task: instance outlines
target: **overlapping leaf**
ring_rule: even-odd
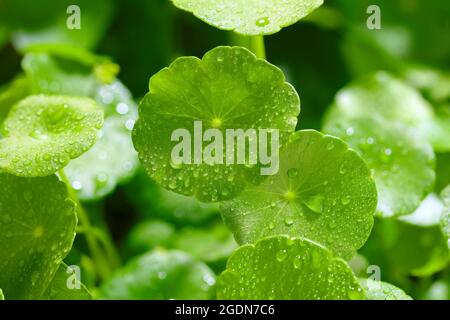
[[[75,205],[68,197],[65,185],[59,181],[55,175],[43,178],[22,178],[7,174],[0,174],[0,243],[3,250],[0,250],[0,285],[8,299],[37,299],[42,296],[56,274],[61,262],[70,250],[74,239],[76,222]]]
[[[121,269],[120,269],[108,280],[103,284],[100,290],[100,297],[103,299],[129,299],[146,300],[150,299],[154,300],[181,299],[211,299],[211,289],[215,282],[215,274],[204,264],[197,261],[190,256],[180,251],[167,251],[157,250],[134,259]]]
[[[68,177],[79,196],[83,200],[94,200],[102,197],[114,190],[117,184],[127,180],[134,172],[138,164],[138,159],[131,140],[131,130],[137,117],[137,107],[133,100],[129,91],[121,82],[115,79],[115,67],[109,63],[103,63],[95,66],[93,71],[91,64],[101,59],[83,51],[75,57],[65,54],[61,55],[58,51],[58,57],[43,53],[35,53],[26,55],[22,64],[32,84],[32,90],[37,93],[56,94],[64,94],[78,96],[88,96],[96,100],[103,108],[105,115],[105,119],[103,127],[96,143],[87,153],[69,163],[65,170]]]
[[[49,286],[44,293],[40,298],[42,300],[91,300],[92,296],[87,289],[79,280],[74,272],[70,267],[63,263],[61,263],[57,271],[55,276]]]
[[[441,218],[441,226],[445,237],[446,237],[449,249],[450,249],[450,186],[448,186],[442,193],[442,198],[444,202],[444,207]]]
[[[368,279],[360,279],[360,283],[365,291],[366,296],[368,300],[411,300],[413,299],[409,296],[402,290],[395,286],[385,282]]]
[[[51,175],[68,164],[70,160],[78,157],[94,145],[97,135],[97,131],[101,128],[103,121],[103,112],[94,101],[86,98],[76,98],[61,96],[50,96],[38,95],[26,98],[13,107],[4,123],[4,137],[0,142],[0,170],[23,177],[35,177]]]
[[[192,57],[179,58],[168,68],[164,69],[150,79],[150,91],[143,100],[139,109],[140,117],[133,132],[133,143],[147,172],[154,180],[170,190],[186,195],[195,195],[200,201],[213,202],[233,198],[247,186],[258,182],[262,179],[259,165],[251,166],[244,164],[217,164],[212,166],[205,163],[199,164],[176,164],[171,161],[171,151],[177,143],[171,141],[172,133],[177,129],[185,129],[189,131],[194,140],[194,121],[202,121],[203,131],[212,128],[219,130],[225,137],[225,129],[279,129],[281,144],[286,141],[288,134],[294,130],[299,112],[299,98],[293,87],[286,83],[281,70],[263,60],[257,58],[246,49],[237,47],[218,47],[207,53],[202,60]],[[203,147],[210,143],[203,142]]]
[[[231,1],[223,0],[200,0],[196,1],[186,0],[171,0],[177,7],[186,11],[192,12],[195,16],[209,24],[224,30],[232,30],[238,33],[246,35],[257,35],[272,34],[278,32],[281,28],[289,26],[295,23],[319,7],[323,4],[323,0],[235,0]]]
[[[373,223],[373,214],[376,207],[376,188],[369,171],[361,158],[339,139],[329,136],[325,136],[315,131],[300,131],[295,134],[286,148],[280,155],[280,170],[278,174],[269,178],[259,186],[245,190],[239,197],[223,204],[222,211],[225,222],[231,229],[239,243],[250,243],[269,235],[285,234],[307,238],[322,244],[346,259],[350,259],[354,252],[364,244],[370,233]]]
[[[220,276],[217,281],[217,299],[260,300],[272,299],[283,300],[309,300],[338,299],[349,300],[364,299],[364,293],[348,265],[341,259],[336,257],[328,250],[308,240],[295,239],[284,236],[276,236],[260,240],[253,245],[246,245],[239,248],[229,259],[226,270]],[[276,275],[276,282],[273,276]]]

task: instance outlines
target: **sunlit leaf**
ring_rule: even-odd
[[[74,240],[76,223],[75,204],[68,197],[66,187],[63,183],[59,182],[56,176],[51,176],[43,178],[21,178],[6,174],[0,174],[0,242],[2,247],[8,250],[0,250],[0,285],[8,299],[38,299],[44,292],[56,274],[61,262],[68,253]]]
[[[200,201],[213,202],[233,198],[249,185],[259,182],[262,178],[259,164],[252,167],[243,164],[217,164],[213,166],[206,164],[174,164],[171,160],[171,151],[178,144],[171,141],[172,133],[177,129],[187,129],[194,140],[194,120],[202,121],[203,129],[216,128],[224,137],[226,129],[279,129],[281,144],[286,141],[288,134],[294,130],[299,112],[299,98],[292,86],[287,83],[281,70],[263,60],[257,58],[248,50],[238,47],[218,47],[207,53],[202,60],[194,57],[186,57],[178,59],[168,68],[164,69],[150,79],[150,91],[143,100],[139,108],[139,118],[133,132],[133,142],[146,171],[154,180],[170,190],[186,195],[195,195]],[[204,147],[211,143],[202,142]],[[235,143],[233,152],[237,148]]]
[[[181,299],[200,300],[211,298],[211,289],[215,282],[215,274],[204,264],[197,261],[190,256],[180,251],[167,251],[157,250],[139,257],[131,261],[125,266],[117,271],[109,280],[102,284],[100,291],[100,298],[111,300],[121,299],[154,300]]]
[[[73,269],[62,262],[55,276],[49,286],[44,293],[40,298],[42,300],[91,300],[92,297],[86,287],[77,279]]]
[[[385,282],[368,279],[360,279],[360,283],[364,290],[365,290],[366,296],[368,300],[411,300],[413,299],[409,296],[402,290],[390,284]]]
[[[338,299],[349,300],[364,299],[363,292],[351,270],[343,260],[334,256],[330,251],[308,240],[292,239],[286,236],[276,236],[260,240],[253,245],[246,245],[239,248],[229,259],[226,270],[220,276],[217,281],[217,295],[219,299],[280,300],[317,300]]]
[[[450,250],[450,185],[443,191],[441,196],[444,202],[444,207],[441,218],[441,227],[445,237],[446,237],[448,246]]]
[[[323,4],[323,0],[237,0],[233,1],[219,0],[201,0],[197,1],[185,0],[170,0],[179,8],[191,12],[200,19],[220,29],[227,30],[232,30],[238,33],[246,35],[255,35],[272,34],[278,32],[281,28],[289,26],[306,16]]]
[[[363,245],[369,236],[373,223],[373,216],[377,199],[375,185],[367,167],[360,157],[339,139],[313,131],[301,131],[296,133],[286,148],[280,155],[280,170],[278,174],[268,179],[258,187],[247,189],[237,198],[223,204],[222,211],[225,222],[230,227],[239,243],[250,243],[269,235],[285,234],[307,238],[322,244],[346,259],[350,259],[357,249]]]
[[[97,131],[101,128],[103,121],[103,112],[94,101],[86,98],[76,98],[61,96],[51,96],[37,95],[26,98],[13,107],[4,123],[4,138],[0,140],[0,170],[20,176],[29,177],[47,176],[56,172],[65,166],[70,160],[78,157],[94,145],[97,135]]]

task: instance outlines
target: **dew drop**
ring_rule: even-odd
[[[260,27],[264,27],[268,25],[270,22],[269,18],[267,17],[263,17],[257,20],[256,21],[256,26]]]

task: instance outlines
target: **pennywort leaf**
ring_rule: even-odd
[[[434,167],[435,157],[432,149],[428,142],[416,132],[401,124],[389,122],[374,118],[360,118],[346,119],[331,111],[329,116],[325,122],[324,131],[328,133],[342,138],[361,155],[373,173],[378,192],[378,203],[377,214],[386,217],[398,216],[411,213],[419,206],[422,200],[432,189],[435,178]]]
[[[211,289],[215,282],[215,274],[204,264],[197,261],[190,256],[180,251],[169,251],[155,250],[131,261],[125,266],[119,270],[108,280],[103,284],[100,290],[100,298],[113,300],[118,299],[134,299],[141,300],[150,299],[154,300],[177,299],[207,299],[211,298]]]
[[[36,299],[40,298],[52,281],[62,261],[71,248],[74,239],[77,220],[75,212],[75,204],[68,198],[66,186],[54,176],[50,176],[43,178],[22,178],[7,174],[0,174],[0,242],[3,248],[9,249],[0,251],[0,285],[8,299]]]
[[[323,0],[235,0],[231,1],[223,0],[201,0],[197,1],[187,0],[170,0],[180,9],[191,12],[197,17],[207,23],[223,30],[232,30],[238,33],[246,35],[257,35],[272,34],[278,32],[281,28],[289,26],[295,23],[319,7],[323,4]]]
[[[200,120],[203,129],[217,129],[224,137],[227,129],[279,129],[281,146],[286,141],[289,135],[295,128],[299,111],[299,98],[294,88],[286,82],[281,70],[256,56],[246,49],[238,47],[218,47],[206,53],[202,60],[194,57],[181,57],[150,79],[150,91],[143,100],[139,108],[139,118],[133,132],[133,143],[149,176],[166,188],[183,195],[193,195],[203,202],[213,202],[233,198],[248,186],[261,181],[260,165],[250,166],[245,164],[216,164],[212,166],[206,163],[196,164],[174,164],[171,160],[171,151],[178,143],[170,140],[175,129],[186,129],[195,140],[195,122]],[[204,148],[212,142],[203,142]]]
[[[360,157],[339,139],[309,130],[296,132],[290,142],[280,155],[280,170],[278,174],[269,178],[257,187],[247,189],[238,197],[223,204],[221,208],[225,222],[231,229],[239,244],[250,243],[268,235],[286,234],[296,237],[304,237],[320,243],[346,259],[350,259],[357,249],[363,245],[369,236],[373,223],[372,215],[375,211],[377,198],[375,185],[367,167]]]
[[[92,296],[84,285],[78,280],[74,270],[70,267],[65,264],[66,263],[61,263],[59,267],[55,276],[49,286],[41,297],[40,300],[91,300]]]
[[[70,160],[78,157],[89,149],[96,142],[97,132],[101,127],[103,122],[103,112],[95,102],[86,98],[74,98],[62,96],[51,96],[37,95],[26,98],[13,107],[4,123],[4,137],[0,142],[0,170],[19,176],[28,177],[37,177],[50,175],[67,165]]]
[[[364,299],[364,293],[348,265],[341,259],[336,257],[328,250],[323,247],[308,240],[296,239],[285,236],[274,236],[259,240],[255,244],[242,246],[230,257],[226,269],[217,280],[217,293],[218,299],[243,299],[256,300],[275,299],[286,300],[349,299]],[[273,275],[278,278],[274,281]]]
[[[367,299],[370,300],[411,300],[413,299],[409,296],[402,290],[395,286],[385,282],[372,280],[373,279],[360,279],[359,281],[361,285],[365,291]]]
[[[441,196],[444,202],[444,207],[441,218],[441,227],[445,237],[446,237],[448,246],[450,250],[450,186],[449,186],[443,191]]]

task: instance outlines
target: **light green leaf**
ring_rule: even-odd
[[[345,113],[337,107],[333,106],[325,120],[323,130],[328,133],[342,138],[355,150],[360,154],[372,171],[378,191],[378,214],[387,217],[404,215],[412,213],[419,205],[424,197],[431,191],[435,180],[434,165],[435,158],[431,145],[416,131],[400,123],[380,118],[374,109],[371,115],[356,117]]]
[[[93,72],[91,63],[85,65],[86,59],[77,59],[67,55],[55,57],[44,53],[34,53],[26,55],[22,64],[33,85],[33,91],[38,93],[55,94],[62,94],[80,96],[88,96],[96,100],[103,108],[105,115],[104,124],[96,143],[91,149],[80,157],[71,161],[65,170],[67,175],[73,186],[78,192],[79,199],[86,201],[98,199],[113,191],[116,185],[128,180],[132,175],[138,165],[137,154],[132,144],[131,137],[131,130],[137,117],[137,106],[133,100],[129,91],[121,82],[115,79],[115,73],[110,70],[110,63],[96,65]],[[112,82],[107,84],[103,83],[104,78],[111,78]]]
[[[384,72],[378,72],[356,81],[340,91],[336,96],[335,103],[336,113],[350,119],[357,118],[376,118],[385,121],[392,121],[400,123],[413,128],[418,131],[432,143],[434,147],[439,147],[439,144],[448,144],[448,137],[443,127],[436,122],[437,117],[431,105],[414,89],[408,86],[399,80]]]
[[[170,0],[180,9],[190,12],[203,21],[220,29],[227,30],[232,30],[238,33],[246,35],[257,35],[272,34],[278,32],[281,28],[289,26],[306,16],[323,4],[323,0],[235,0],[231,1],[223,0],[200,0],[196,1],[186,0]]]
[[[0,170],[19,176],[30,177],[46,176],[54,173],[65,166],[70,160],[78,157],[89,149],[95,142],[97,135],[97,130],[101,128],[103,121],[103,112],[94,101],[86,98],[76,98],[61,96],[50,96],[38,95],[29,97],[21,101],[13,107],[4,123],[4,139],[0,140]]]
[[[450,250],[450,185],[442,192],[441,196],[444,202],[444,207],[441,218],[441,227],[445,237],[446,237],[448,246]]]
[[[399,220],[412,224],[426,227],[439,225],[438,224],[443,211],[443,203],[435,193],[431,193],[425,198],[417,209],[411,214],[399,217]]]
[[[270,235],[285,234],[304,237],[324,245],[340,256],[349,259],[367,240],[373,225],[373,214],[376,208],[376,188],[369,171],[361,158],[339,139],[313,131],[299,131],[293,136],[289,145],[280,153],[280,170],[278,174],[271,177],[258,187],[247,189],[237,198],[223,204],[222,211],[224,219],[240,244],[253,242],[260,238]]]
[[[299,98],[293,87],[287,83],[281,70],[265,61],[257,58],[248,50],[238,47],[218,47],[207,53],[202,60],[194,57],[185,57],[177,59],[169,68],[164,69],[150,79],[150,91],[143,100],[139,108],[140,117],[133,132],[133,142],[139,153],[140,159],[149,175],[164,187],[185,195],[195,195],[200,201],[213,202],[233,198],[248,186],[261,181],[260,165],[250,167],[244,164],[220,165],[211,166],[205,163],[198,165],[171,165],[171,151],[178,142],[171,142],[172,131],[182,128],[188,130],[194,139],[194,120],[202,121],[203,129],[216,128],[225,136],[225,129],[279,129],[281,146],[295,128],[299,111]],[[211,143],[203,142],[204,147]]]
[[[36,299],[40,297],[52,281],[62,261],[71,248],[75,235],[75,228],[77,221],[75,211],[75,204],[68,198],[66,186],[54,176],[42,178],[21,178],[7,174],[0,174],[0,241],[2,248],[8,248],[8,250],[0,250],[0,285],[8,299]]]
[[[55,276],[49,286],[44,293],[40,298],[40,300],[92,300],[92,296],[87,289],[76,277],[74,270],[70,267],[63,263],[61,263]]]
[[[0,300],[5,300],[5,298],[1,289],[0,290]]]
[[[215,282],[215,274],[204,264],[197,261],[190,256],[180,251],[167,251],[157,250],[139,257],[129,262],[127,265],[115,272],[113,276],[103,284],[100,290],[100,298],[113,300],[120,299],[145,300],[187,299],[192,300],[202,300],[211,298],[211,289]]]
[[[253,245],[246,245],[239,248],[229,259],[226,270],[220,276],[217,281],[217,299],[262,300],[268,299],[291,300],[349,300],[364,299],[364,294],[357,280],[348,266],[342,259],[336,257],[328,250],[308,240],[295,239],[284,236],[276,236],[260,240]]]
[[[359,281],[361,285],[365,291],[367,299],[370,300],[412,300],[412,298],[406,294],[403,290],[400,289],[395,286],[385,282],[368,279],[360,279]]]
[[[187,227],[179,231],[176,238],[173,240],[172,247],[179,250],[186,252],[203,261],[209,263],[213,263],[226,260],[237,247],[237,245],[230,231],[221,223],[217,223],[217,224],[200,228]]]

